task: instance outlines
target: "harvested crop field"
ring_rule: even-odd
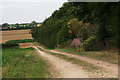
[[[0,43],[5,43],[7,41],[11,40],[24,39],[32,39],[32,37],[30,33],[30,29],[25,29],[27,30],[10,30],[4,31],[0,31],[0,36],[2,39],[1,38]]]

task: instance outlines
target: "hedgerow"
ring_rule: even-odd
[[[100,43],[101,44],[96,44],[96,46],[106,47],[110,46],[108,44],[111,44],[115,46],[113,47],[119,47],[120,37],[118,37],[119,32],[120,32],[118,27],[119,23],[118,16],[118,9],[120,6],[120,4],[118,3],[108,3],[110,2],[102,3],[82,3],[70,2],[66,2],[68,3],[64,3],[62,7],[58,10],[54,11],[52,15],[43,22],[42,26],[38,28],[32,29],[32,35],[35,40],[44,45],[50,48],[54,48],[58,45],[62,45],[64,43],[65,45],[65,42],[70,41],[76,38],[80,38],[82,39],[82,43],[89,42],[85,45],[87,48],[86,50],[92,50],[94,49],[89,49],[90,47],[90,46],[94,45],[94,40],[96,43]],[[97,37],[94,39],[90,37],[95,36]],[[93,47],[96,48],[98,47]],[[109,43],[108,42],[109,40]]]

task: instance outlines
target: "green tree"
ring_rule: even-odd
[[[10,25],[7,23],[3,23],[2,25],[3,29],[4,27],[8,27]]]
[[[71,33],[71,37],[68,39],[72,38],[81,37],[83,40],[83,42],[90,39],[89,44],[93,44],[91,43],[94,42],[94,38],[92,42],[91,36],[96,36],[95,39],[96,41],[100,41],[96,43],[98,43],[103,42],[113,46],[114,44],[118,45],[118,41],[119,43],[120,41],[118,37],[118,34],[120,29],[118,27],[119,23],[118,15],[120,4],[118,3],[112,3],[106,2],[100,3],[94,2],[96,3],[82,3],[70,2],[66,2],[68,3],[64,3],[62,7],[52,13],[52,15],[44,21],[41,27],[42,28],[39,28],[33,29],[33,35],[36,40],[42,44],[48,47],[54,47],[58,44],[62,44],[63,42],[67,41],[65,36],[63,36],[67,34],[63,34],[68,31]],[[63,25],[64,26],[67,25],[69,29],[63,29]],[[86,25],[86,23],[88,23],[91,25]],[[30,23],[33,25],[35,22]],[[106,46],[105,44],[104,46]]]
[[[57,35],[57,45],[60,45],[66,42],[68,42],[66,41],[70,39],[70,34],[68,32],[68,28],[65,26],[63,26],[60,30]]]
[[[32,21],[30,24],[31,27],[36,27],[37,25],[36,21]]]
[[[19,24],[17,22],[15,25],[16,28],[19,28]]]
[[[83,26],[83,22],[81,21],[76,20],[78,19],[72,19],[66,24],[68,24],[69,32],[69,34],[70,32],[73,36],[78,37],[78,34],[80,30]]]

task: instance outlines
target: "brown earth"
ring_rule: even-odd
[[[27,48],[31,47],[33,43],[18,43],[20,49],[21,48]]]
[[[35,46],[32,47],[35,48],[40,56],[41,56],[51,64],[53,66],[51,66],[55,72],[56,73],[50,73],[53,74],[53,78],[89,78],[89,75],[87,71],[82,69],[82,67],[75,64],[73,64],[69,62],[64,60],[52,55],[46,53],[40,50]]]
[[[4,31],[0,31],[0,39],[1,37],[0,43],[5,43],[7,41],[11,40],[24,39],[32,39],[32,37],[30,33],[29,34],[30,30],[31,29],[27,29],[25,30],[10,30]]]

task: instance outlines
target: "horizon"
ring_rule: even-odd
[[[66,1],[66,0],[61,1],[59,0],[58,2],[56,1],[51,2],[47,0],[43,1],[45,2],[40,1],[42,2],[32,2],[34,0],[30,0],[31,2],[18,0],[18,2],[13,1],[13,3],[11,0],[11,2],[7,0],[3,2],[0,2],[0,15],[2,16],[0,20],[0,24],[6,23],[10,24],[14,24],[19,23],[17,24],[26,23],[31,23],[33,21],[39,22],[43,22],[46,18],[50,17],[54,11],[60,9],[58,8],[62,7],[63,3],[67,2]],[[19,2],[20,1],[22,2]]]
[[[23,23],[18,23],[18,24],[30,24],[31,22],[27,22],[27,23],[24,22]],[[14,25],[14,24],[17,24],[17,23],[8,23],[9,25]],[[35,21],[36,23],[43,23],[43,22],[37,22]],[[0,25],[4,24],[4,23],[1,24],[0,22]],[[7,22],[6,22],[7,23]]]

